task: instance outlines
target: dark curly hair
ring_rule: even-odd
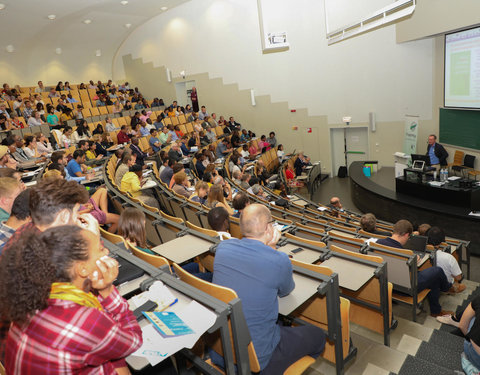
[[[23,325],[39,310],[47,308],[47,302],[53,282],[67,282],[72,281],[71,269],[75,262],[87,260],[89,256],[88,245],[83,233],[84,229],[77,226],[68,225],[51,228],[40,234],[36,231],[28,232],[17,242],[4,251],[0,260],[0,316],[4,319]]]

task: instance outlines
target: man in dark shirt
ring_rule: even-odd
[[[172,143],[171,147],[168,153],[168,157],[176,162],[178,162],[183,159],[183,155],[178,144],[179,143],[174,142],[176,143]]]
[[[143,167],[145,159],[149,156],[148,153],[143,152],[140,148],[139,145],[139,141],[137,137],[133,137],[131,141],[130,147],[132,154],[136,155],[136,164],[137,164]]]
[[[435,317],[450,314],[454,312],[442,310],[439,302],[440,292],[445,292],[449,290],[451,286],[447,279],[443,270],[439,267],[430,267],[418,272],[417,291],[420,292],[425,289],[429,289],[431,290],[428,296],[431,316]],[[380,239],[375,243],[382,245],[402,249],[410,237],[413,231],[413,226],[408,220],[399,220],[394,226],[392,236],[384,239]]]
[[[310,163],[310,158],[304,156],[304,155],[303,151],[299,151],[297,159],[295,160],[294,167],[296,175],[296,176],[300,176],[305,169]]]

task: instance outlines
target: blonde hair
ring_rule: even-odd
[[[20,188],[21,186],[20,182],[15,178],[9,177],[4,177],[0,178],[0,198],[5,198],[11,196],[15,191],[15,190]]]
[[[52,169],[46,170],[42,177],[43,178],[54,178],[63,179],[63,177],[62,173],[58,170]]]

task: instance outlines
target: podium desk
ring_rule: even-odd
[[[170,261],[180,264],[191,259],[208,252],[213,243],[193,235],[187,234],[187,235],[180,237],[174,239],[165,243],[152,248],[152,251],[159,255],[164,257]]]

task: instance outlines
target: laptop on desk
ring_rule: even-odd
[[[418,262],[418,266],[422,266],[425,262],[429,257],[429,253],[426,252],[427,245],[428,241],[428,236],[412,235],[404,246],[405,249],[407,249],[411,250],[417,255],[420,257],[420,261]]]

